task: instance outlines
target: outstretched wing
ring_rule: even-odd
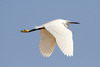
[[[45,25],[45,27],[55,38],[58,45],[60,49],[64,54],[65,55],[69,56],[73,56],[73,43],[72,36],[72,32],[68,29],[61,23],[53,23],[55,24],[51,24]]]
[[[54,49],[56,44],[56,40],[55,39],[46,29],[42,29],[40,32],[40,37],[41,35],[40,42],[40,51],[43,56],[49,57],[52,53]]]

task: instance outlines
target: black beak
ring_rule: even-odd
[[[81,24],[78,22],[69,22],[69,24]]]

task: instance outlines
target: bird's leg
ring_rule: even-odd
[[[26,33],[38,30],[45,29],[44,27],[42,28],[35,29],[27,30],[25,29],[20,31]]]

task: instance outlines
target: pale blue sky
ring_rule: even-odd
[[[99,67],[100,65],[100,0],[0,0],[0,67]],[[64,56],[62,52],[59,49],[57,45],[56,48],[53,53],[49,58],[42,57],[39,51],[39,42],[40,38],[39,31],[34,32],[26,34],[20,33],[20,30],[25,29],[32,29],[34,26],[43,24],[47,22],[59,18],[60,18],[73,21],[77,21],[81,23],[80,25],[70,25],[70,29],[73,31],[74,39],[74,56],[72,57],[68,57]]]

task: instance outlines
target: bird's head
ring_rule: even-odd
[[[67,20],[62,20],[62,22],[65,27],[69,27],[69,24],[81,24],[79,22],[75,22]]]
[[[64,22],[67,24],[81,24],[79,22],[75,22],[67,20]]]
[[[81,24],[79,22],[75,22],[67,20],[59,19],[55,20],[57,22],[62,22],[62,23],[67,25],[70,24]]]

